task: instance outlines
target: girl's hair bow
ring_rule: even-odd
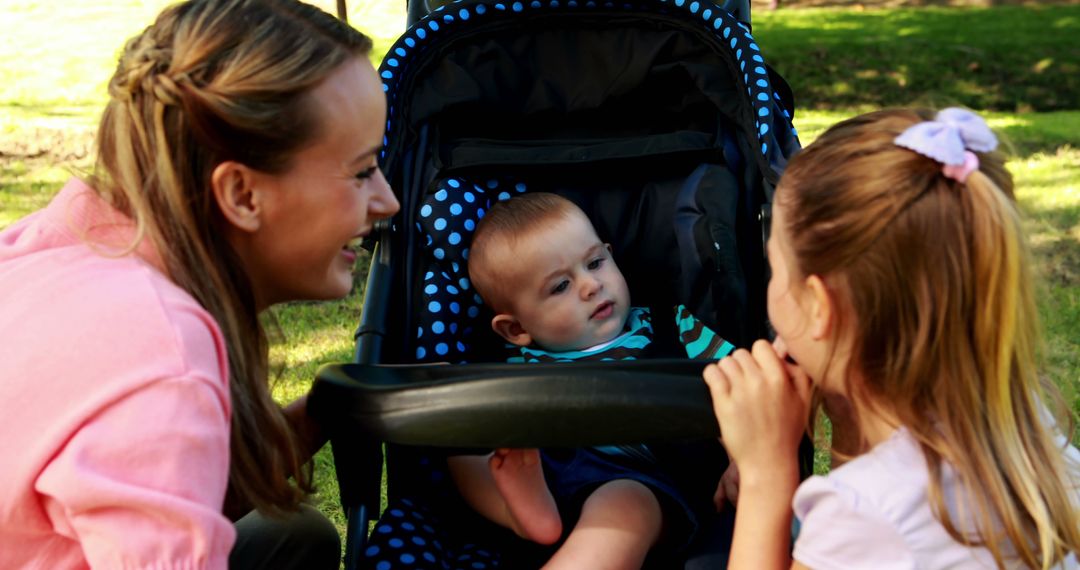
[[[980,116],[965,109],[953,107],[941,110],[932,121],[925,121],[912,126],[893,140],[895,144],[912,150],[943,164],[943,175],[964,183],[972,171],[978,170],[979,162],[977,156],[971,151],[989,152],[995,149],[998,143],[997,138]]]

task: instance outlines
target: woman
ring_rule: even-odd
[[[0,345],[0,430],[4,435],[0,460],[5,482],[0,491],[0,567],[94,567],[217,568],[253,565],[337,568],[338,540],[325,520],[300,504],[311,483],[303,465],[321,442],[304,414],[304,398],[281,410],[270,397],[267,380],[267,342],[258,313],[283,300],[342,298],[351,288],[356,245],[377,220],[393,215],[399,206],[376,164],[385,122],[385,101],[378,77],[367,59],[371,40],[321,11],[293,0],[191,0],[166,9],[153,25],[128,43],[109,86],[110,99],[99,126],[96,169],[88,181],[71,180],[48,206],[0,232]],[[317,548],[275,548],[264,541],[267,529],[323,538]],[[271,516],[230,523],[252,509]],[[280,551],[293,560],[271,559]]]

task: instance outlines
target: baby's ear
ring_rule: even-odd
[[[518,320],[510,314],[501,313],[494,316],[491,322],[492,329],[500,336],[510,343],[522,347],[527,346],[532,343],[531,335],[525,331]]]

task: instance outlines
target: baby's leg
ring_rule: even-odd
[[[581,517],[563,545],[545,566],[545,570],[578,569],[585,568],[600,570],[627,570],[640,568],[649,550],[658,540],[662,524],[662,514],[658,499],[644,484],[630,480],[616,480],[603,485],[591,494],[583,505]]]
[[[510,522],[508,526],[520,536],[541,544],[552,544],[560,538],[562,531],[562,524],[555,502],[545,482],[538,449],[501,449],[494,452],[489,460],[490,473],[505,503],[505,508]]]
[[[546,485],[537,449],[524,450],[499,450],[489,456],[455,456],[446,458],[449,470],[462,496],[475,511],[495,523],[515,531],[519,536],[543,544],[551,544],[558,540],[562,532],[561,520],[551,494]]]

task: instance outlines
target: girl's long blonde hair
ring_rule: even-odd
[[[791,161],[777,191],[777,201],[784,209],[797,267],[802,275],[819,275],[836,294],[843,329],[853,340],[851,363],[864,381],[848,384],[851,398],[864,413],[887,407],[919,442],[931,473],[929,495],[934,512],[956,541],[987,547],[1000,567],[1015,559],[1030,567],[1050,567],[1071,552],[1080,552],[1080,512],[1076,503],[1080,466],[1068,464],[1062,451],[1074,424],[1055,385],[1037,375],[1038,327],[1029,253],[1013,195],[1012,179],[998,154],[979,154],[981,167],[963,183],[944,177],[941,163],[894,144],[894,139],[908,127],[935,116],[931,111],[889,110],[861,116],[835,125]],[[959,511],[950,511],[942,489],[945,464],[953,468],[961,490]]]
[[[304,468],[296,439],[280,407],[271,398],[268,382],[268,342],[255,308],[251,285],[222,231],[224,222],[211,190],[211,172],[221,162],[232,159],[264,172],[280,172],[289,167],[291,157],[318,134],[318,115],[307,94],[349,58],[366,56],[371,46],[370,39],[312,6],[292,0],[189,0],[166,9],[150,27],[127,43],[108,88],[110,97],[98,130],[98,154],[92,184],[106,200],[136,221],[138,242],[147,238],[156,248],[172,281],[192,295],[214,318],[224,334],[228,355],[232,409],[229,491],[224,512],[234,518],[252,507],[271,513],[294,509],[310,486],[310,472]]]

